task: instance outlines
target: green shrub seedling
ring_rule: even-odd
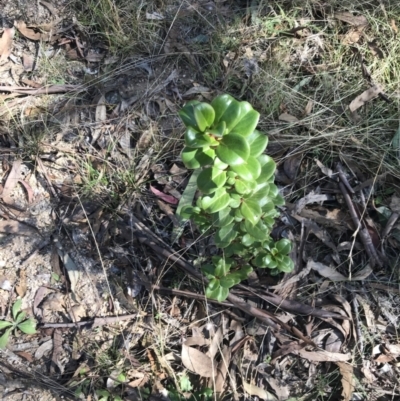
[[[220,256],[212,256],[211,263],[203,265],[201,269],[209,280],[205,296],[222,301],[229,295],[229,289],[247,278],[253,267],[268,268],[271,275],[292,271],[294,265],[288,254],[291,249],[291,242],[285,238],[275,242],[270,236],[275,220],[279,213],[276,207],[285,203],[274,182],[275,163],[272,158],[264,153],[268,143],[268,136],[256,130],[260,114],[246,101],[239,102],[228,94],[217,96],[210,104],[197,101],[190,101],[180,110],[179,114],[186,127],[184,138],[185,146],[181,155],[183,162],[188,169],[200,170],[197,179],[197,187],[201,194],[194,205],[185,205],[180,211],[180,217],[185,220],[192,219],[202,233],[210,230],[214,235],[215,245],[221,249]]]

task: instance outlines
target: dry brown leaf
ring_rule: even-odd
[[[335,270],[335,269],[331,267],[318,262],[312,261],[314,260],[309,259],[307,266],[311,265],[311,269],[317,271],[320,275],[329,279],[329,280],[338,282],[343,281],[361,281],[366,279],[372,272],[370,265],[368,265],[364,268],[355,274],[348,278],[343,275]]]
[[[215,377],[215,369],[216,367],[211,358],[206,355],[192,346],[200,346],[209,345],[209,341],[206,340],[202,337],[193,337],[186,340],[182,345],[182,352],[181,356],[183,365],[188,369],[193,372],[203,377]]]
[[[34,70],[35,64],[35,60],[34,56],[30,54],[24,53],[22,57],[22,61],[24,69],[24,70],[29,72]],[[38,84],[39,87],[42,85]]]
[[[396,23],[394,19],[391,19],[390,23],[391,27],[396,34],[398,33],[398,29]]]
[[[2,64],[6,62],[11,53],[13,39],[15,32],[15,31],[14,27],[10,28],[4,28],[2,37],[0,39],[0,64]]]
[[[364,299],[364,298],[356,294],[357,301],[361,304],[364,310],[365,319],[369,330],[374,333],[376,332],[375,318],[374,314],[369,305]]]
[[[314,159],[314,160],[319,168],[321,169],[322,173],[329,177],[330,178],[332,177],[334,173],[333,170],[330,169],[324,166],[318,159]]]
[[[211,90],[210,88],[199,85],[198,85],[191,88],[182,95],[185,98],[189,97],[195,94],[201,94],[211,92]]]
[[[368,46],[371,51],[372,55],[379,58],[382,59],[384,58],[384,54],[380,47],[379,46],[376,39],[373,40],[369,42],[368,41]]]
[[[212,338],[209,349],[207,353],[208,356],[212,359],[214,359],[219,350],[221,346],[221,342],[223,341],[223,335],[221,327],[218,327],[217,331],[215,333],[212,337]]]
[[[290,123],[295,123],[299,122],[299,120],[298,118],[287,113],[283,113],[278,117],[279,119],[279,120]]]
[[[355,381],[353,375],[353,366],[347,363],[343,362],[337,362],[342,378],[341,380],[343,389],[342,392],[343,401],[350,401],[352,398],[355,387]]]
[[[63,340],[62,331],[59,329],[55,329],[53,335],[53,348],[52,357],[51,359],[52,363],[50,367],[50,372],[54,374],[55,372],[56,374],[55,367],[56,365],[60,370],[60,371],[62,375],[64,371],[64,367],[62,364],[60,360],[63,352]]]
[[[16,234],[26,236],[37,236],[39,233],[37,229],[32,226],[17,221],[11,220],[3,220],[5,221],[0,221],[0,232],[2,232],[8,234]]]
[[[293,182],[296,178],[303,158],[303,154],[298,153],[298,154],[293,155],[285,159],[283,166],[284,171],[287,177]]]
[[[400,355],[400,344],[385,344],[385,348],[392,354],[394,358],[398,358]]]
[[[356,30],[351,30],[343,37],[342,42],[345,45],[351,45],[357,43],[360,39],[362,34],[359,30],[355,29]]]
[[[289,279],[278,284],[273,286],[269,286],[269,289],[280,290],[281,290],[293,284],[302,279],[308,275],[311,269],[311,265],[306,264],[308,265],[297,274],[289,278]]]
[[[137,149],[142,151],[148,148],[153,140],[153,132],[152,125],[150,125],[149,129],[143,131],[139,139],[136,144],[136,147]]]
[[[33,25],[28,26],[24,21],[14,21],[14,25],[22,35],[31,40],[42,40],[46,42],[53,41],[57,40],[58,35],[53,34],[51,29],[53,24],[58,22],[56,20],[48,25],[39,26]],[[46,29],[50,29],[50,32],[43,32],[45,33],[40,32],[40,29]]]
[[[13,202],[10,196],[13,190],[22,176],[22,170],[21,172],[22,164],[22,160],[15,160],[13,164],[12,168],[5,182],[3,190],[0,195],[6,203],[13,203]]]
[[[28,196],[28,203],[31,204],[33,200],[34,195],[33,191],[31,187],[27,182],[23,180],[19,180],[19,182],[24,188],[25,189]]]
[[[223,395],[223,393],[226,377],[230,363],[231,357],[231,347],[224,345],[221,352],[222,356],[222,358],[218,365],[217,370],[217,376],[215,380],[215,385],[214,389],[215,393]]]
[[[336,12],[334,13],[334,17],[339,20],[347,23],[350,25],[358,27],[365,27],[368,25],[368,21],[365,16],[361,15],[357,16],[355,16],[350,12],[345,12],[347,11],[343,12]]]
[[[284,385],[284,381],[282,380],[278,380],[270,376],[266,379],[276,394],[278,398],[279,401],[285,401],[289,399],[290,393],[289,387],[288,385]]]
[[[379,85],[374,85],[355,98],[349,105],[349,109],[353,118],[356,120],[360,120],[360,116],[355,111],[371,100],[377,97],[382,91],[382,87]]]
[[[295,203],[295,207],[294,212],[295,214],[299,214],[304,208],[307,205],[311,203],[318,203],[331,200],[335,199],[330,195],[322,194],[317,194],[313,191],[312,191],[304,197],[300,199]]]
[[[295,351],[296,354],[303,358],[313,362],[344,362],[348,360],[352,357],[350,353],[345,354],[339,353],[331,352],[324,350],[308,351],[303,348]]]
[[[247,382],[243,380],[243,387],[246,392],[252,396],[256,396],[264,400],[271,401],[278,401],[278,400],[275,396],[264,389],[261,388],[255,385],[248,383]]]
[[[19,283],[15,288],[16,291],[18,295],[22,298],[25,296],[27,289],[26,270],[21,270],[20,276]]]
[[[46,341],[39,346],[36,351],[34,357],[35,355],[35,359],[39,360],[53,349],[53,340],[51,339],[47,341]]]
[[[314,104],[314,102],[310,99],[307,104],[304,111],[304,115],[306,116],[310,114],[311,114]]]
[[[107,119],[106,110],[106,104],[105,95],[102,95],[98,101],[96,108],[95,117],[96,125],[93,131],[92,139],[91,143],[93,144],[97,141],[100,136],[102,129],[102,123]]]

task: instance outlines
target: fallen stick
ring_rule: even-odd
[[[136,313],[136,314],[123,315],[119,316],[97,317],[93,319],[89,320],[70,323],[43,323],[38,325],[38,328],[81,328],[86,326],[90,329],[108,324],[119,323],[117,322],[123,321],[130,320],[138,317],[140,315]]]
[[[0,92],[4,92],[17,93],[24,95],[32,95],[49,94],[66,93],[76,91],[83,89],[83,85],[50,85],[50,86],[38,88],[28,88],[17,86],[0,86]]]

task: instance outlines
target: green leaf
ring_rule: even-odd
[[[242,222],[244,219],[244,217],[239,208],[235,209],[234,210],[234,217],[236,222]]]
[[[252,225],[249,221],[250,220],[245,220],[244,224],[247,232],[249,234],[257,240],[260,241],[264,241],[268,238],[269,234],[269,230],[268,227],[263,224],[263,223],[261,219],[256,225]]]
[[[291,241],[288,241],[290,240],[283,238],[285,239],[282,239],[277,242],[276,242],[275,246],[279,252],[280,254],[287,255],[291,250],[292,246]]]
[[[210,281],[211,279],[215,278],[215,266],[210,264],[206,264],[201,266],[201,269],[208,279],[209,277]]]
[[[215,151],[210,148],[200,148],[196,149],[185,147],[182,152],[181,157],[184,164],[186,168],[191,169],[197,169],[204,166],[212,164],[214,160],[215,156]]]
[[[220,283],[221,287],[226,288],[228,289],[232,287],[236,284],[237,284],[235,280],[229,276],[228,276],[220,279]]]
[[[293,268],[294,268],[294,264],[293,260],[289,257],[288,256],[284,256],[278,266],[279,270],[283,272],[288,273],[292,272]]]
[[[281,206],[285,205],[285,201],[282,195],[280,194],[278,194],[273,200],[274,204],[277,206]]]
[[[247,195],[251,193],[254,188],[254,186],[255,182],[251,180],[245,181],[247,180],[240,179],[236,179],[234,185],[235,191],[239,194],[243,195]]]
[[[229,289],[220,286],[220,285],[218,281],[218,287],[214,288],[210,288],[210,283],[209,285],[206,289],[206,297],[217,300],[220,302],[224,301],[228,296],[229,294]]]
[[[21,323],[17,326],[20,330],[26,334],[35,334],[36,332],[36,322],[32,319],[28,319]]]
[[[225,278],[229,280],[233,284],[229,286],[232,287],[235,285],[239,284],[243,279],[240,273],[238,272],[232,272],[234,273],[229,273]],[[223,286],[222,284],[221,282],[221,286]]]
[[[12,328],[8,328],[0,338],[0,349],[5,349],[9,340],[9,338]]]
[[[223,277],[227,274],[230,269],[232,265],[232,261],[230,259],[226,259],[222,257],[218,256],[215,256],[211,258],[215,267],[215,276],[219,278]]]
[[[232,166],[239,165],[245,163],[249,157],[250,153],[250,148],[248,143],[244,138],[237,134],[228,134],[223,137],[219,145],[216,149],[216,153],[219,158],[224,162]]]
[[[15,323],[17,324],[21,322],[25,319],[26,315],[26,313],[27,312],[23,311],[21,312],[17,315],[17,319],[15,319]]]
[[[184,375],[181,376],[179,382],[180,380],[180,387],[181,391],[186,392],[190,392],[193,388],[193,387],[190,381],[189,377],[184,374]]]
[[[248,275],[253,271],[253,269],[250,265],[246,265],[236,272],[239,273],[241,275],[241,279],[243,280],[247,279]]]
[[[212,106],[206,103],[202,103],[195,101],[190,101],[178,112],[182,120],[187,127],[192,127],[198,131],[202,132],[204,131],[213,124],[215,116],[215,112]]]
[[[192,148],[203,148],[212,146],[216,146],[218,145],[218,141],[216,140],[208,134],[200,133],[193,129],[192,127],[188,127],[185,133],[184,137],[186,146]]]
[[[237,133],[244,137],[249,136],[255,129],[258,123],[259,118],[260,114],[254,110],[250,103],[243,101],[239,103],[240,109],[240,114],[237,122],[230,131]]]
[[[238,208],[241,204],[241,196],[238,194],[234,193],[230,193],[230,199],[229,206],[233,209],[234,209]]]
[[[245,234],[242,238],[242,244],[247,247],[249,247],[255,242],[255,238],[254,238],[249,234]]]
[[[241,110],[239,102],[229,95],[225,94],[217,97],[212,101],[211,105],[215,111],[215,123],[226,122],[226,127],[225,132],[229,133],[233,127],[237,124],[240,118]]]
[[[225,184],[226,180],[226,172],[218,169],[219,168],[215,168],[209,167],[211,168],[205,168],[199,175],[197,181],[197,185],[200,191],[206,194],[210,194],[214,192]]]
[[[13,323],[7,321],[1,320],[0,323],[0,330],[1,330],[8,327],[13,326]]]
[[[251,195],[251,199],[257,202],[261,207],[270,201],[269,194],[269,183],[265,183],[263,184],[258,184]]]
[[[238,233],[235,227],[235,223],[232,223],[228,225],[220,228],[216,233],[214,239],[215,242],[218,247],[223,248],[227,247],[236,237]]]
[[[255,225],[260,220],[261,216],[261,208],[258,203],[250,199],[244,199],[240,207],[240,210],[243,216],[250,221],[251,224]]]
[[[203,209],[209,213],[215,213],[220,211],[227,207],[230,203],[231,199],[229,194],[225,190],[225,188],[220,188],[214,192],[211,196],[204,196],[201,198],[199,198],[202,209]]]
[[[223,227],[228,225],[233,222],[234,218],[234,216],[230,207],[225,207],[225,208],[216,213],[215,212],[212,216],[212,221],[214,226],[219,227]]]
[[[246,162],[242,164],[238,165],[231,165],[230,168],[235,172],[243,179],[248,181],[252,181],[257,179],[259,176],[261,172],[261,166],[257,159],[251,156],[249,156]]]
[[[214,109],[210,104],[204,103],[200,103],[195,106],[194,107],[194,114],[196,119],[197,125],[200,131],[205,131],[206,129],[207,128],[212,126],[214,122],[215,117],[215,113]]]
[[[265,155],[262,155],[257,158],[261,166],[261,172],[257,180],[257,183],[260,184],[267,182],[273,175],[276,169],[276,165],[273,159],[269,156]]]
[[[226,170],[228,168],[228,164],[227,164],[223,162],[217,157],[216,157],[213,164],[213,167],[217,168],[221,170]]]
[[[234,255],[241,256],[247,254],[247,249],[240,243],[238,243],[234,242],[236,243],[231,243],[229,246],[224,249],[224,253],[226,257],[229,257]]]
[[[268,144],[268,137],[264,134],[256,130],[255,129],[246,139],[250,146],[250,156],[256,157],[256,158],[262,154],[265,150]]]
[[[186,205],[188,206],[183,206],[180,211],[179,216],[182,220],[189,220],[191,217],[192,219],[193,214],[195,214],[195,209],[197,212],[198,208],[196,207],[190,206]]]
[[[279,191],[278,187],[274,184],[270,184],[269,187],[269,196],[270,198],[274,198],[278,196],[279,195]]]
[[[225,133],[226,129],[226,125],[225,121],[222,121],[216,125],[213,129],[210,129],[206,132],[208,132],[218,137],[222,137]]]
[[[15,321],[16,319],[19,311],[20,311],[22,303],[22,301],[23,300],[19,299],[13,304],[12,311],[12,316]]]

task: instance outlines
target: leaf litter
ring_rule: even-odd
[[[346,341],[351,329],[347,320],[353,289],[360,283],[367,285],[374,272],[363,257],[362,245],[350,236],[355,229],[343,204],[332,165],[320,156],[318,186],[303,179],[309,159],[299,147],[293,157],[291,147],[283,165],[291,187],[298,220],[291,223],[294,241],[299,242],[299,225],[304,227],[304,247],[299,249],[305,266],[292,277],[269,281],[259,271],[256,283],[265,283],[270,290],[279,291],[294,283],[299,284],[293,294],[297,299],[282,299],[270,294],[259,298],[247,288],[239,296],[250,297],[258,309],[277,319],[272,324],[265,316],[256,332],[250,329],[252,318],[234,307],[195,300],[192,287],[182,278],[183,292],[170,298],[155,289],[149,295],[142,288],[164,280],[167,287],[177,276],[176,267],[165,263],[161,252],[150,252],[141,236],[137,240],[132,218],[137,215],[153,234],[151,238],[164,246],[171,243],[178,254],[186,244],[195,243],[200,251],[213,247],[204,238],[193,238],[187,225],[172,242],[169,227],[180,194],[192,199],[196,196],[189,189],[185,195],[187,180],[175,180],[175,172],[169,168],[179,159],[168,160],[164,140],[180,126],[166,113],[174,113],[182,105],[181,96],[188,100],[212,97],[214,83],[186,80],[186,71],[165,64],[166,74],[162,77],[149,62],[148,75],[141,82],[133,80],[120,90],[121,83],[111,82],[108,89],[118,92],[119,106],[109,104],[105,92],[94,98],[89,90],[69,117],[82,132],[66,126],[47,145],[56,162],[41,156],[40,174],[23,179],[3,180],[7,199],[34,212],[21,220],[1,220],[1,224],[13,223],[16,227],[3,238],[8,247],[1,264],[2,273],[10,272],[8,290],[1,293],[1,311],[9,303],[10,289],[25,281],[26,291],[21,286],[16,294],[23,298],[25,308],[32,307],[42,329],[43,349],[36,345],[38,366],[46,357],[53,360],[52,377],[73,380],[94,372],[70,350],[87,348],[100,360],[101,352],[116,349],[133,364],[140,359],[134,370],[130,365],[101,371],[111,392],[118,388],[118,378],[126,377],[133,388],[130,396],[139,399],[138,389],[149,391],[155,385],[154,393],[167,390],[162,377],[188,373],[193,388],[205,377],[216,393],[239,399],[246,393],[265,399],[285,399],[302,393],[295,383],[304,384],[309,374],[311,382],[328,372],[329,363],[334,362],[341,376],[341,395],[348,400],[359,387],[353,381],[360,373],[352,368]],[[98,65],[106,57],[74,32],[60,39],[49,31],[57,25],[48,19],[33,24],[26,21],[17,23],[21,33],[32,40],[62,43],[67,40],[76,47],[76,58]],[[142,197],[137,194],[110,214],[107,199],[109,188],[103,181],[111,169],[128,172],[131,161],[135,163],[135,183],[142,193],[155,195]],[[240,76],[235,69],[244,68],[248,86],[264,69],[255,49],[245,44],[243,49],[220,56],[227,83],[231,76]],[[79,156],[90,154],[86,161],[94,165],[94,177],[105,186],[93,195],[104,207],[92,202],[97,213],[84,206],[78,214],[75,189],[78,182],[92,183],[70,155]],[[279,124],[282,134],[285,130],[283,122],[288,122],[292,129],[315,134],[309,121],[321,106],[319,99],[297,109],[288,108],[275,115],[273,125]],[[385,305],[381,298],[389,284],[374,288],[380,296],[368,299],[371,306],[364,324],[385,338],[384,330],[396,322],[394,311]],[[399,354],[395,338],[388,336],[370,360],[363,360],[363,374],[373,383]],[[29,89],[10,82],[4,90],[25,97],[69,91],[82,94],[82,87],[65,84]],[[165,42],[165,51],[183,51],[192,69],[198,60],[189,43],[180,39],[181,19]],[[369,25],[364,16],[336,12],[334,18],[352,27],[358,39],[352,43],[360,43]],[[55,228],[64,249],[57,258],[50,258],[52,246],[43,246],[37,230],[49,240],[54,237]],[[135,298],[129,298],[128,285],[131,270],[146,274]],[[348,109],[354,113],[378,95],[376,91],[354,99]],[[168,21],[168,13],[146,10],[149,21]],[[201,3],[177,11],[177,15],[191,15],[205,9]],[[315,76],[309,76],[294,87],[298,93],[305,90]],[[24,241],[23,227],[38,227],[32,231],[33,243]],[[242,53],[257,66],[258,72],[253,74],[250,64],[240,64]],[[196,329],[205,318],[214,326],[208,332]],[[159,355],[158,341],[166,341],[169,355]],[[305,347],[291,329],[316,344]],[[124,193],[129,177],[123,176],[121,188],[113,188],[114,193]],[[163,153],[162,168],[157,173],[153,159]],[[310,33],[294,32],[296,41],[306,40]],[[75,327],[88,328],[101,327],[99,331],[76,331]],[[8,357],[22,365],[23,357],[16,354]],[[253,9],[250,20],[256,21],[261,17]],[[12,214],[12,209],[2,204],[2,213]],[[362,197],[358,192],[353,200],[357,205]],[[308,74],[319,66],[307,65]],[[287,229],[286,223],[279,223],[282,233]],[[54,9],[50,20],[58,21]],[[8,163],[18,167],[18,158]],[[344,263],[352,258],[351,269]],[[43,289],[52,286],[50,295]],[[142,312],[130,314],[136,307]],[[64,195],[59,188],[69,188]],[[81,372],[74,377],[69,371]],[[334,298],[337,291],[343,299]],[[155,320],[153,307],[159,315]],[[311,54],[306,48],[301,54]],[[150,101],[159,106],[149,107]],[[369,310],[364,301],[363,311]]]

